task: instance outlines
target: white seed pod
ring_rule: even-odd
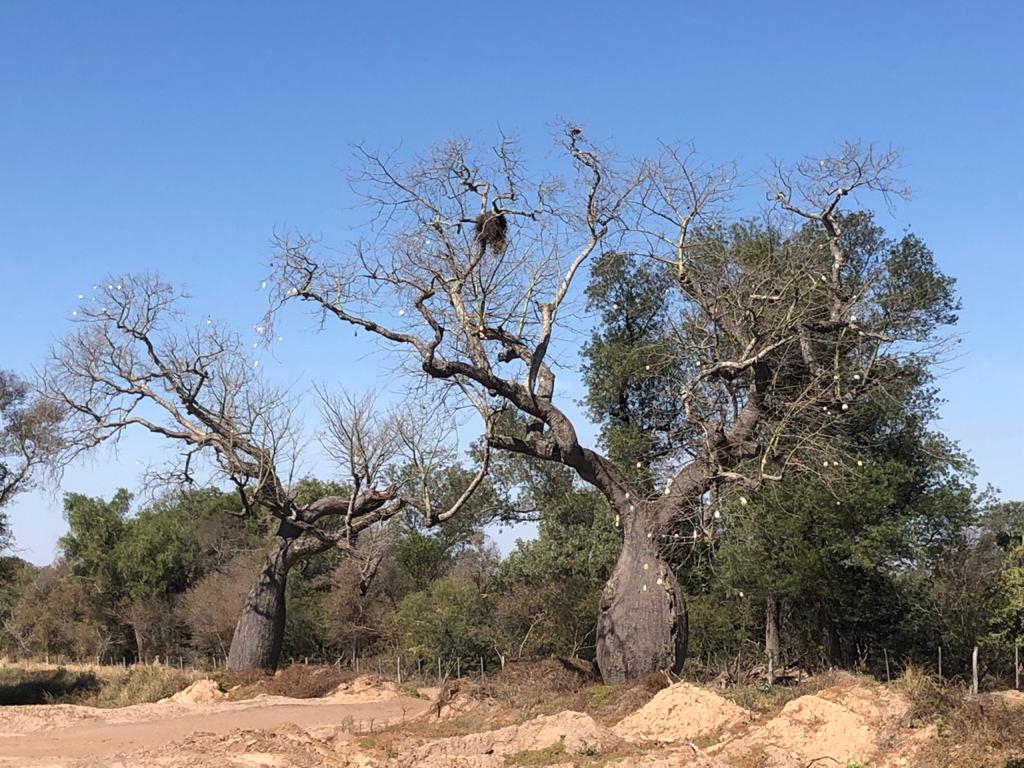
[[[848,411],[849,407],[850,406],[846,403],[843,403],[842,406],[842,410],[844,411]]]
[[[864,464],[862,460],[858,460],[857,462],[857,466],[859,467],[863,467]]]
[[[739,499],[741,506],[745,506],[748,504],[748,500],[745,496],[741,496]]]
[[[645,583],[642,587],[642,591],[646,592],[647,590],[647,586]]]
[[[644,562],[643,569],[645,571],[649,570],[649,564]]]

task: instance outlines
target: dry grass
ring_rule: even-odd
[[[355,676],[350,670],[343,670],[331,665],[311,665],[293,664],[272,674],[259,671],[222,671],[212,677],[227,691],[231,700],[246,699],[262,694],[284,696],[294,698],[317,698],[331,693],[342,683],[351,682]]]
[[[72,704],[108,708],[114,708],[158,701],[181,691],[202,674],[157,666],[111,667],[79,664],[55,667],[32,662],[0,666],[0,704]]]
[[[849,679],[848,673],[823,672],[813,676],[806,676],[797,684],[769,686],[765,684],[739,685],[731,686],[719,692],[724,698],[728,699],[762,719],[767,719],[779,713],[787,703],[801,696],[812,694]]]

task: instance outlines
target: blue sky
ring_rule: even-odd
[[[352,236],[344,172],[353,142],[417,149],[455,134],[490,139],[498,125],[517,134],[542,163],[554,122],[569,117],[626,155],[650,151],[657,140],[693,140],[704,155],[754,170],[770,157],[788,158],[823,151],[845,138],[878,141],[904,150],[904,176],[916,193],[884,222],[896,233],[909,226],[930,244],[943,268],[958,279],[963,301],[961,356],[939,380],[947,403],[940,426],[963,444],[980,466],[980,481],[1001,487],[1006,497],[1024,498],[1024,400],[1014,391],[1024,376],[1022,248],[1024,241],[1021,142],[1024,137],[1024,11],[1018,3],[575,2],[514,4],[282,2],[60,2],[0,0],[0,323],[4,329],[1,366],[25,372],[40,361],[49,342],[65,331],[75,296],[109,273],[155,269],[193,289],[195,313],[215,313],[245,329],[264,308],[259,291],[274,227],[296,226],[340,247]],[[312,337],[310,322],[296,317],[268,370],[298,384],[335,378],[355,387],[379,386],[388,372],[345,332]],[[49,561],[62,526],[58,488],[22,497],[9,511],[22,554],[37,562]],[[135,480],[135,460],[156,450],[149,440],[129,439],[114,456],[105,452],[66,474],[64,489],[107,495]]]

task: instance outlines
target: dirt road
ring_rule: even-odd
[[[262,697],[249,701],[183,705],[171,702],[109,710],[100,710],[82,707],[0,707],[0,767],[56,767],[77,765],[119,765],[118,755],[154,750],[200,733],[223,734],[240,729],[273,731],[287,724],[296,724],[307,732],[347,730],[363,731],[417,716],[428,708],[429,702],[424,699],[400,696],[384,700],[370,701],[323,699],[298,700],[279,697]]]

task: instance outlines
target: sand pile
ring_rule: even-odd
[[[719,754],[727,762],[748,755],[761,753],[763,765],[784,768],[795,766],[802,768],[810,761],[822,758],[843,765],[849,762],[866,763],[879,754],[887,735],[895,731],[910,706],[902,697],[879,686],[856,680],[849,683],[832,686],[812,695],[803,696],[787,703],[781,713],[763,725],[754,727],[743,736],[727,744]]]
[[[361,676],[350,682],[341,684],[326,696],[330,699],[353,703],[374,702],[390,700],[402,695],[398,685],[390,681],[379,681],[367,676]]]
[[[601,751],[616,742],[616,737],[585,714],[568,710],[554,715],[539,717],[521,724],[496,730],[430,741],[398,760],[397,765],[426,768],[500,768],[506,765],[505,757],[522,752],[553,748],[563,750],[568,757],[594,750]]]
[[[644,706],[615,725],[612,730],[618,736],[629,741],[681,742],[701,738],[714,733],[729,730],[751,721],[749,713],[734,703],[712,692],[681,681],[660,691]]]
[[[198,732],[184,739],[158,749],[139,750],[131,754],[129,765],[145,765],[154,768],[179,768],[186,765],[190,768],[223,768],[227,766],[279,766],[283,768],[320,768],[325,765],[334,768],[377,768],[383,764],[380,760],[362,751],[348,736],[341,734],[333,738],[318,738],[295,724],[285,723],[273,731],[239,729],[223,734]]]
[[[160,701],[180,704],[203,704],[212,703],[224,700],[226,696],[215,681],[208,679],[200,679],[177,693]]]
[[[25,734],[66,727],[82,721],[97,720],[104,716],[106,712],[91,707],[63,704],[53,705],[14,705],[0,706],[0,733],[6,735]]]

